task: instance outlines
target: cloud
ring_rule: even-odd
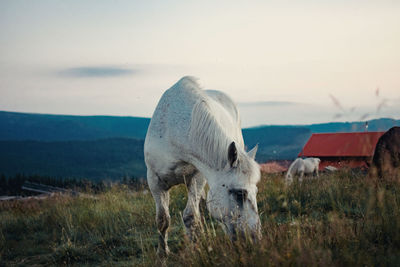
[[[83,78],[111,77],[132,75],[138,71],[136,70],[125,68],[109,66],[84,66],[82,67],[78,67],[68,68],[63,70],[59,72],[59,74],[66,77]]]

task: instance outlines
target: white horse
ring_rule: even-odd
[[[225,226],[225,230],[235,239],[236,233],[243,234],[247,232],[255,239],[261,237],[260,224],[256,199],[257,189],[256,185],[260,178],[260,171],[259,166],[254,160],[257,147],[246,153],[244,149],[244,143],[241,130],[239,115],[234,103],[227,95],[219,91],[207,90],[201,90],[195,79],[191,77],[184,77],[164,93],[158,104],[151,120],[145,141],[144,148],[145,161],[147,166],[147,177],[149,186],[156,204],[156,219],[159,232],[159,240],[158,253],[160,257],[164,257],[168,254],[167,233],[170,222],[169,205],[169,189],[175,185],[185,183],[188,189],[188,201],[183,213],[183,221],[189,238],[195,238],[195,232],[201,227],[199,203],[204,191],[204,187],[207,181],[209,189],[207,199],[207,207],[212,217],[216,218]]]
[[[317,177],[319,177],[319,171],[318,173],[320,160],[319,158],[308,158],[304,159],[300,158],[297,158],[290,166],[287,172],[286,177],[286,182],[290,183],[293,181],[293,177],[297,174],[301,175],[300,176],[299,181],[301,182],[304,175],[305,174],[316,174]]]

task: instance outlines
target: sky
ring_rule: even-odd
[[[400,1],[377,1],[345,0],[331,1],[324,0],[278,1],[184,1],[166,0],[162,1],[44,0],[29,1],[1,0],[0,5],[0,110],[39,113],[85,115],[113,115],[151,117],[157,103],[163,92],[185,75],[196,76],[203,88],[221,90],[231,96],[238,105],[244,126],[267,124],[304,124],[334,121],[351,121],[382,117],[400,119]]]

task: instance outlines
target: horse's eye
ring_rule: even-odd
[[[239,205],[241,208],[243,205],[244,201],[246,201],[248,195],[248,191],[244,189],[231,189],[230,188],[229,193],[232,194]]]

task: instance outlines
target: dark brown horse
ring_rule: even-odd
[[[381,178],[387,175],[392,175],[399,171],[400,163],[400,127],[393,127],[380,137],[377,143],[374,154],[373,159],[373,164],[377,171],[378,176]]]

